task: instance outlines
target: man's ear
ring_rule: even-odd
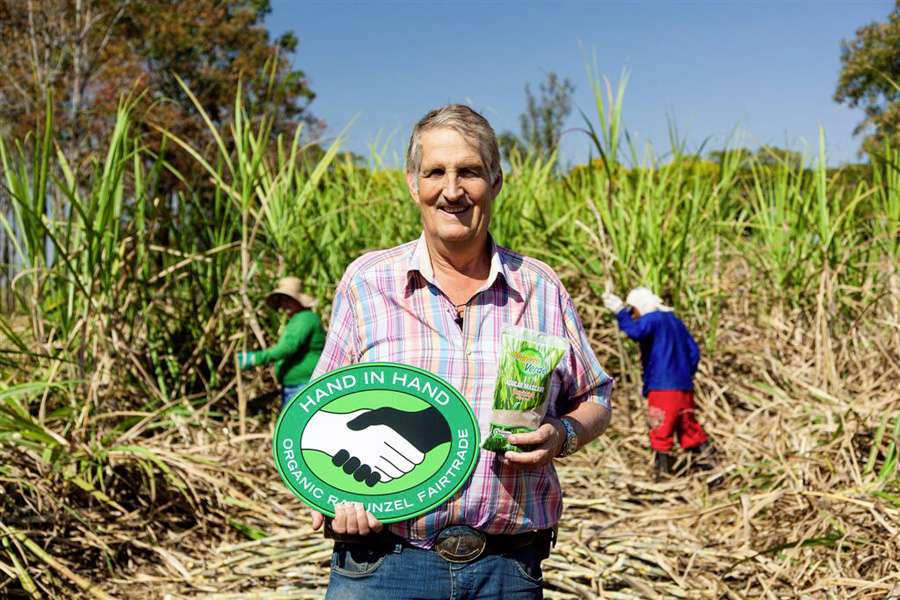
[[[416,175],[411,173],[407,172],[406,177],[407,186],[410,194],[414,202],[418,205],[418,193],[416,185]]]
[[[502,188],[503,182],[503,174],[501,169],[497,174],[493,183],[492,184],[493,195],[496,197],[499,193]]]

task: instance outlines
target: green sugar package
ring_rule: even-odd
[[[501,332],[501,344],[490,426],[490,431],[481,447],[495,452],[522,451],[519,447],[511,443],[507,439],[511,434],[534,431],[539,427],[546,413],[552,372],[569,347],[567,339],[520,327],[505,325]]]

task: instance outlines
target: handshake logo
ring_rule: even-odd
[[[426,454],[436,447],[450,441],[450,429],[447,422],[436,408],[431,407],[415,412],[408,412],[389,407],[384,407],[373,410],[364,409],[345,414],[320,411],[313,416],[301,439],[301,447],[305,450],[318,450],[330,456],[334,466],[340,468],[357,481],[373,487],[380,482],[388,482],[402,477],[424,462]]]
[[[277,422],[273,447],[276,466],[284,482],[304,503],[333,517],[335,504],[342,502],[360,502],[379,519],[387,523],[406,519],[428,512],[451,497],[468,479],[477,460],[479,445],[479,429],[468,402],[448,383],[435,375],[406,365],[387,363],[363,363],[328,373],[307,386],[288,403]]]

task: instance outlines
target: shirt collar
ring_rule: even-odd
[[[408,256],[408,260],[406,268],[408,283],[413,282],[413,276],[416,272],[427,282],[439,288],[434,273],[426,240],[423,232],[415,243],[412,251]],[[479,289],[478,293],[490,288],[501,274],[503,280],[510,289],[517,292],[509,268],[503,254],[491,235],[489,234],[488,239],[491,251],[490,271],[485,284]]]

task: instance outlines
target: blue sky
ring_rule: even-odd
[[[458,2],[274,0],[267,25],[274,36],[292,29],[301,42],[293,58],[295,67],[305,71],[317,96],[310,109],[328,124],[327,135],[333,138],[356,116],[343,147],[368,156],[370,146],[377,144],[390,165],[398,165],[411,126],[429,109],[450,102],[465,102],[484,114],[497,131],[518,131],[518,117],[525,107],[524,84],[536,88],[550,70],[575,82],[574,103],[597,122],[585,66],[594,53],[601,73],[616,81],[624,67],[630,72],[623,113],[624,125],[642,146],[649,142],[659,156],[669,149],[668,123],[671,118],[692,151],[708,139],[706,150],[721,147],[736,129],[746,145],[769,144],[816,152],[819,126],[825,127],[829,164],[855,161],[860,140],[851,135],[863,112],[832,101],[840,66],[840,40],[852,38],[857,28],[874,20],[884,21],[893,6],[892,0],[844,1],[663,1],[597,2],[501,1]],[[588,160],[589,140],[579,132],[565,134],[561,151],[563,163],[574,164]],[[566,127],[580,127],[583,122],[575,109]]]

